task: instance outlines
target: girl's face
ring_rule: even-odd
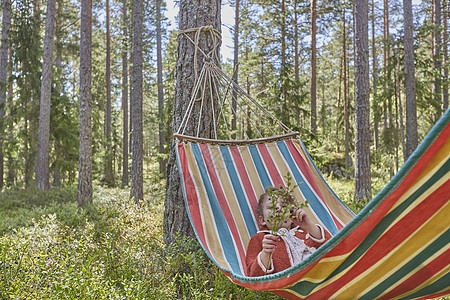
[[[263,201],[262,209],[263,215],[259,217],[259,223],[261,226],[265,226],[270,230],[271,230],[278,225],[279,228],[283,228],[290,229],[292,224],[292,221],[289,213],[284,216],[286,217],[282,220],[278,220],[279,224],[272,224],[275,216],[281,216],[286,209],[285,205],[283,203],[281,198],[278,198],[276,205],[276,211],[272,206],[272,201],[269,201],[268,197],[266,196]]]

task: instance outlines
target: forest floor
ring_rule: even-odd
[[[54,188],[46,193],[34,189],[6,190],[0,193],[0,299],[179,299],[280,299],[271,293],[251,291],[234,284],[213,265],[195,239],[181,238],[177,242],[167,247],[162,241],[165,182],[150,175],[145,184],[145,200],[139,203],[129,200],[129,189],[94,187],[94,204],[85,208],[77,208],[76,187]],[[353,181],[330,179],[328,184],[356,213],[364,205],[355,205],[347,201],[352,197]],[[379,186],[385,185],[381,180]]]

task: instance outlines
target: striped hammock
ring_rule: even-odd
[[[301,141],[290,137],[276,141],[257,144],[232,145],[187,141],[180,141],[177,148],[177,156],[184,196],[190,219],[199,241],[213,262],[235,283],[254,290],[267,290],[289,299],[413,299],[444,296],[450,294],[450,161],[450,110],[443,116],[389,184],[356,216],[342,203],[325,182],[312,161]],[[285,177],[288,172],[298,185],[294,192],[295,199],[302,201],[307,200],[307,213],[334,236],[303,262],[279,273],[258,277],[248,277],[245,260],[248,241],[259,229],[254,215],[258,198],[268,186],[286,185]]]

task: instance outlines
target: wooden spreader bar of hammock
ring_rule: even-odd
[[[277,141],[285,140],[291,138],[298,137],[300,132],[294,132],[285,134],[263,138],[254,139],[238,140],[219,140],[206,138],[202,138],[191,136],[179,134],[173,134],[173,138],[181,141],[185,141],[202,143],[222,145],[245,145],[260,144]]]

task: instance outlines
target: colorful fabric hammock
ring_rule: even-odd
[[[450,110],[443,116],[389,184],[356,216],[346,207],[330,189],[316,168],[301,141],[290,137],[272,142],[238,145],[224,145],[184,140],[179,143],[177,149],[177,158],[184,195],[190,219],[199,241],[214,263],[235,283],[254,290],[267,290],[289,299],[412,299],[443,296],[450,293],[450,138]],[[285,185],[284,176],[289,172],[298,185],[293,195],[300,201],[308,200],[309,215],[328,230],[334,237],[303,262],[279,273],[258,277],[247,277],[245,259],[246,249],[249,239],[258,229],[254,213],[257,200],[267,186]]]

